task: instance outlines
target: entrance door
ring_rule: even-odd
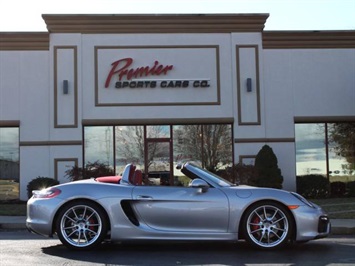
[[[173,168],[171,140],[171,126],[147,126],[145,144],[145,169],[146,177],[148,178],[152,185],[159,185],[168,186],[173,184],[173,178],[172,174],[173,172]]]

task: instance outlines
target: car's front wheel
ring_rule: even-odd
[[[57,217],[56,224],[56,232],[61,242],[66,246],[71,249],[84,250],[93,248],[103,241],[107,233],[107,221],[106,216],[100,207],[95,203],[88,201],[71,202],[61,209]]]
[[[287,209],[281,204],[274,202],[261,202],[254,205],[247,210],[242,221],[242,228],[246,241],[253,246],[263,249],[272,249],[281,247],[288,242],[293,230],[293,221],[291,216]]]

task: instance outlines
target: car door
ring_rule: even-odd
[[[139,217],[140,221],[154,229],[162,231],[187,232],[227,232],[229,217],[229,203],[225,194],[220,190],[216,188],[210,188],[204,193],[199,188],[181,187],[157,186],[138,186],[133,189],[133,206]]]

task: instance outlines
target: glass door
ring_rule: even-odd
[[[146,178],[148,178],[151,185],[157,185],[168,186],[173,184],[172,168],[171,135],[171,126],[147,126],[146,130],[145,149],[145,159]]]

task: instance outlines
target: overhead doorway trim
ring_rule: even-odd
[[[221,118],[174,118],[152,119],[82,119],[82,125],[85,126],[118,125],[160,125],[167,124],[165,125],[176,124],[174,125],[181,124],[213,124],[211,123],[218,124],[230,124],[234,123],[234,117],[223,117]]]

